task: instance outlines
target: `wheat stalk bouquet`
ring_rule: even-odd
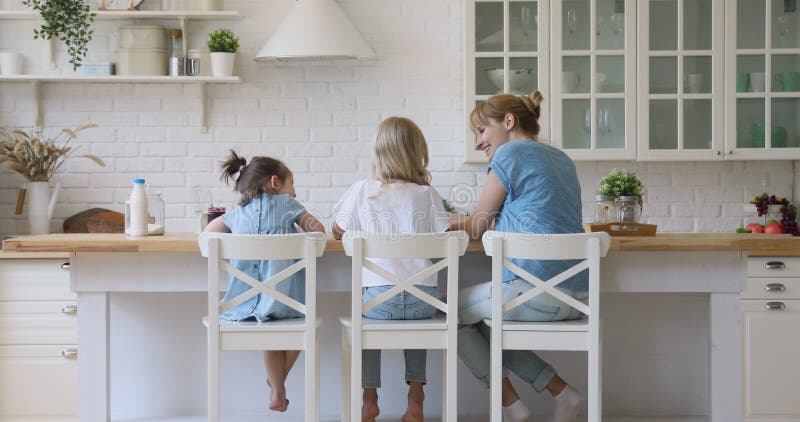
[[[55,138],[46,137],[41,129],[33,130],[29,133],[19,129],[11,131],[5,128],[0,127],[0,164],[5,164],[6,168],[17,172],[31,182],[47,182],[61,166],[66,158],[70,157],[78,148],[69,145],[70,141],[75,138],[80,131],[98,126],[94,124],[88,124],[74,129],[63,128]],[[90,159],[100,166],[105,166],[105,162],[94,154],[85,154],[78,156]]]

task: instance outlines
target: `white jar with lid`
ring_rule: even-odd
[[[198,49],[189,49],[187,54],[189,59],[198,59],[199,65],[199,71],[198,76],[212,76],[211,65],[210,51],[206,48],[200,48]]]

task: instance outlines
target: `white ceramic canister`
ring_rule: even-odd
[[[217,11],[223,10],[223,0],[186,0],[186,6],[187,10]]]
[[[118,34],[118,47],[121,49],[168,49],[167,37],[165,28],[157,25],[124,25],[120,27]]]
[[[211,66],[211,62],[210,53],[208,49],[188,49],[188,58],[193,59],[199,59],[199,72],[198,76],[212,76]]]
[[[167,49],[118,49],[116,69],[117,75],[133,75],[156,76],[163,76],[168,75],[169,57]]]

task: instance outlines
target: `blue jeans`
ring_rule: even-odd
[[[436,308],[404,291],[397,295],[376,306],[363,314],[365,318],[387,320],[407,320],[432,318],[436,312]],[[380,372],[381,350],[362,350],[362,388],[377,388],[381,387]],[[406,382],[416,381],[426,383],[426,350],[406,349],[404,353],[406,369],[405,374]],[[362,303],[368,302],[394,286],[385,286],[367,287],[362,290]],[[424,292],[437,297],[437,287],[421,286],[415,286]]]
[[[459,356],[476,378],[482,381],[488,388],[490,381],[490,329],[481,320],[491,317],[491,282],[486,282],[459,291],[459,316],[458,351]],[[538,322],[567,320],[581,318],[580,312],[547,294],[541,294],[504,314],[504,320]],[[503,367],[513,372],[539,392],[543,391],[556,374],[555,370],[532,351],[514,350],[503,350]],[[521,279],[516,279],[503,283],[503,299],[504,303],[532,288],[531,284]],[[586,295],[561,290],[579,300],[585,299]]]

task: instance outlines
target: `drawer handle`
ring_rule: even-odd
[[[767,302],[764,306],[766,310],[773,311],[785,310],[785,304],[782,302]]]
[[[70,268],[70,263],[68,262],[63,262],[60,267],[65,270],[69,270]]]
[[[61,351],[62,358],[63,357],[69,359],[75,359],[78,357],[78,353],[77,349],[73,348],[69,348],[71,349],[65,349]]]
[[[766,262],[765,267],[767,269],[785,269],[785,264],[781,261],[770,261]]]
[[[778,283],[770,283],[765,285],[765,291],[770,292],[784,292],[786,289],[784,284]]]
[[[77,309],[78,311],[77,305],[66,305],[61,308],[61,312],[65,314],[77,314]]]

